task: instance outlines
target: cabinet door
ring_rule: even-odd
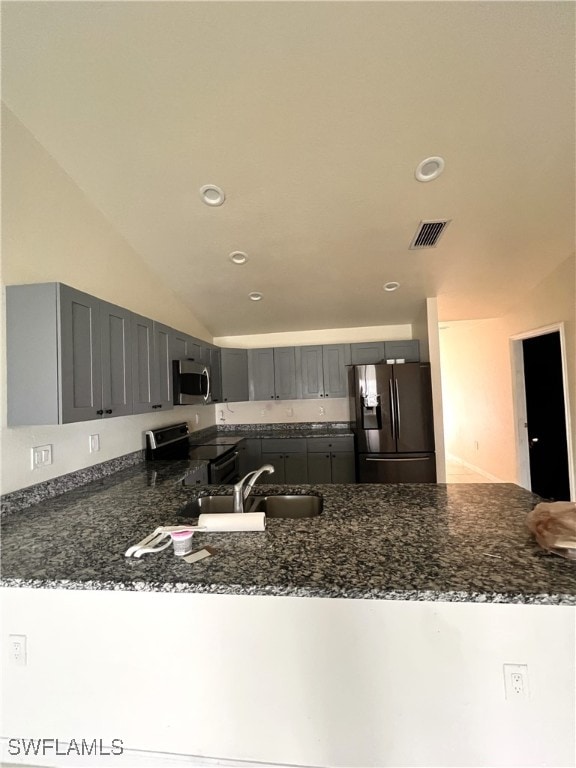
[[[415,362],[419,362],[420,358],[419,349],[419,340],[415,339],[411,340],[403,340],[385,341],[385,355],[386,359],[404,359],[405,363]]]
[[[187,334],[172,330],[170,337],[170,353],[172,360],[187,359],[191,353],[192,345],[195,340]]]
[[[172,364],[170,350],[170,339],[172,331],[170,328],[160,323],[154,322],[153,326],[154,336],[154,360],[156,385],[155,390],[155,401],[152,408],[168,410],[173,408],[173,403]]]
[[[100,330],[100,300],[64,285],[60,285],[61,347],[61,376],[62,422],[66,423],[94,419],[102,415],[101,335]]]
[[[238,447],[240,454],[240,474],[242,477],[248,473],[259,468],[263,464],[260,439],[252,438],[243,440]],[[269,475],[262,475],[263,482],[270,482]]]
[[[102,301],[100,307],[102,374],[102,407],[104,411],[104,417],[113,417],[131,414],[133,410],[131,342],[131,313],[127,310]]]
[[[274,372],[274,348],[265,348],[263,349],[252,349],[248,350],[249,390],[249,399],[253,401],[275,399]]]
[[[284,484],[286,482],[285,473],[284,454],[272,452],[268,453],[262,452],[262,464],[271,464],[275,470],[273,474],[265,474],[260,477],[257,482],[262,483]]]
[[[297,484],[308,483],[308,458],[306,453],[287,453],[284,457],[284,464],[285,478],[284,482]]]
[[[132,314],[132,371],[133,393],[133,410],[135,414],[148,412],[153,410],[153,406],[156,402],[156,398],[154,370],[154,344],[153,321],[147,318]]]
[[[324,396],[323,346],[305,346],[298,348],[297,358],[301,381],[301,397],[305,399],[310,398],[316,399]]]
[[[330,453],[324,453],[316,452],[308,454],[308,482],[314,484],[326,484],[332,482],[331,463],[331,458]]]
[[[375,364],[381,362],[385,359],[385,348],[383,340],[382,342],[371,342],[351,344],[351,364],[356,365],[364,365]]]
[[[324,397],[336,397],[343,398],[348,396],[348,382],[347,367],[350,363],[350,345],[344,344],[336,345],[323,345],[323,369],[324,391]]]
[[[210,385],[212,400],[214,402],[221,402],[223,398],[222,389],[221,353],[220,348],[212,348],[210,351]]]
[[[238,349],[222,348],[221,353],[222,381],[222,398],[224,402],[245,402],[252,399],[249,394],[248,377],[248,351],[244,349]]]
[[[297,398],[296,363],[295,347],[274,348],[274,368],[275,398],[282,400],[292,400]]]
[[[331,453],[331,471],[332,483],[338,484],[351,483],[356,483],[355,462],[355,456],[353,452]]]

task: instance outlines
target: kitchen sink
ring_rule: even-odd
[[[270,495],[249,497],[245,503],[245,512],[264,512],[268,518],[287,518],[296,519],[314,517],[321,513],[323,505],[322,497],[314,495]],[[201,497],[186,505],[178,514],[188,517],[196,517],[204,513],[233,513],[233,496],[206,496]]]

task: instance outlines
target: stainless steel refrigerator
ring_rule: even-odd
[[[350,371],[350,391],[353,396],[356,425],[357,474],[359,483],[436,483],[435,454],[430,366],[426,363],[406,363],[402,364],[380,364],[351,366]]]

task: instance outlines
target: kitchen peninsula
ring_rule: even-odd
[[[98,734],[121,739],[133,765],[167,765],[184,755],[212,758],[296,765],[364,766],[533,765],[569,765],[573,757],[574,608],[576,600],[574,563],[542,553],[523,523],[538,498],[514,485],[340,485],[256,486],[257,494],[314,493],[323,496],[323,513],[308,519],[270,519],[263,533],[196,533],[195,545],[215,547],[215,556],[190,566],[167,550],[137,559],[124,557],[125,550],[159,525],[184,522],[178,513],[198,494],[230,493],[230,486],[185,488],[180,484],[187,462],[160,467],[141,462],[107,477],[4,517],[2,551],[2,609],[5,632],[28,638],[27,667],[7,665],[4,676],[4,738],[19,733]],[[535,697],[519,709],[503,697],[502,663],[528,663]],[[544,739],[538,725],[545,718],[555,718],[554,734]],[[556,664],[551,671],[549,660],[552,647]]]
[[[439,484],[258,486],[256,493],[313,493],[323,496],[323,513],[314,519],[271,519],[262,534],[198,533],[193,541],[199,546],[209,544],[218,548],[217,556],[191,567],[166,551],[137,560],[123,558],[124,551],[157,526],[179,524],[186,520],[178,515],[192,497],[213,493],[230,494],[230,486],[184,489],[179,482],[186,470],[186,463],[171,462],[162,467],[151,463],[138,465],[22,511],[4,516],[1,578],[4,585],[82,589],[114,589],[390,599],[509,602],[576,605],[576,581],[573,563],[541,552],[525,526],[525,518],[539,498],[511,484],[443,485]]]

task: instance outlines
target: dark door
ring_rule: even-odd
[[[523,340],[523,349],[531,487],[532,491],[545,498],[555,500],[569,500],[570,496],[564,392],[562,370],[560,336],[559,331]]]

